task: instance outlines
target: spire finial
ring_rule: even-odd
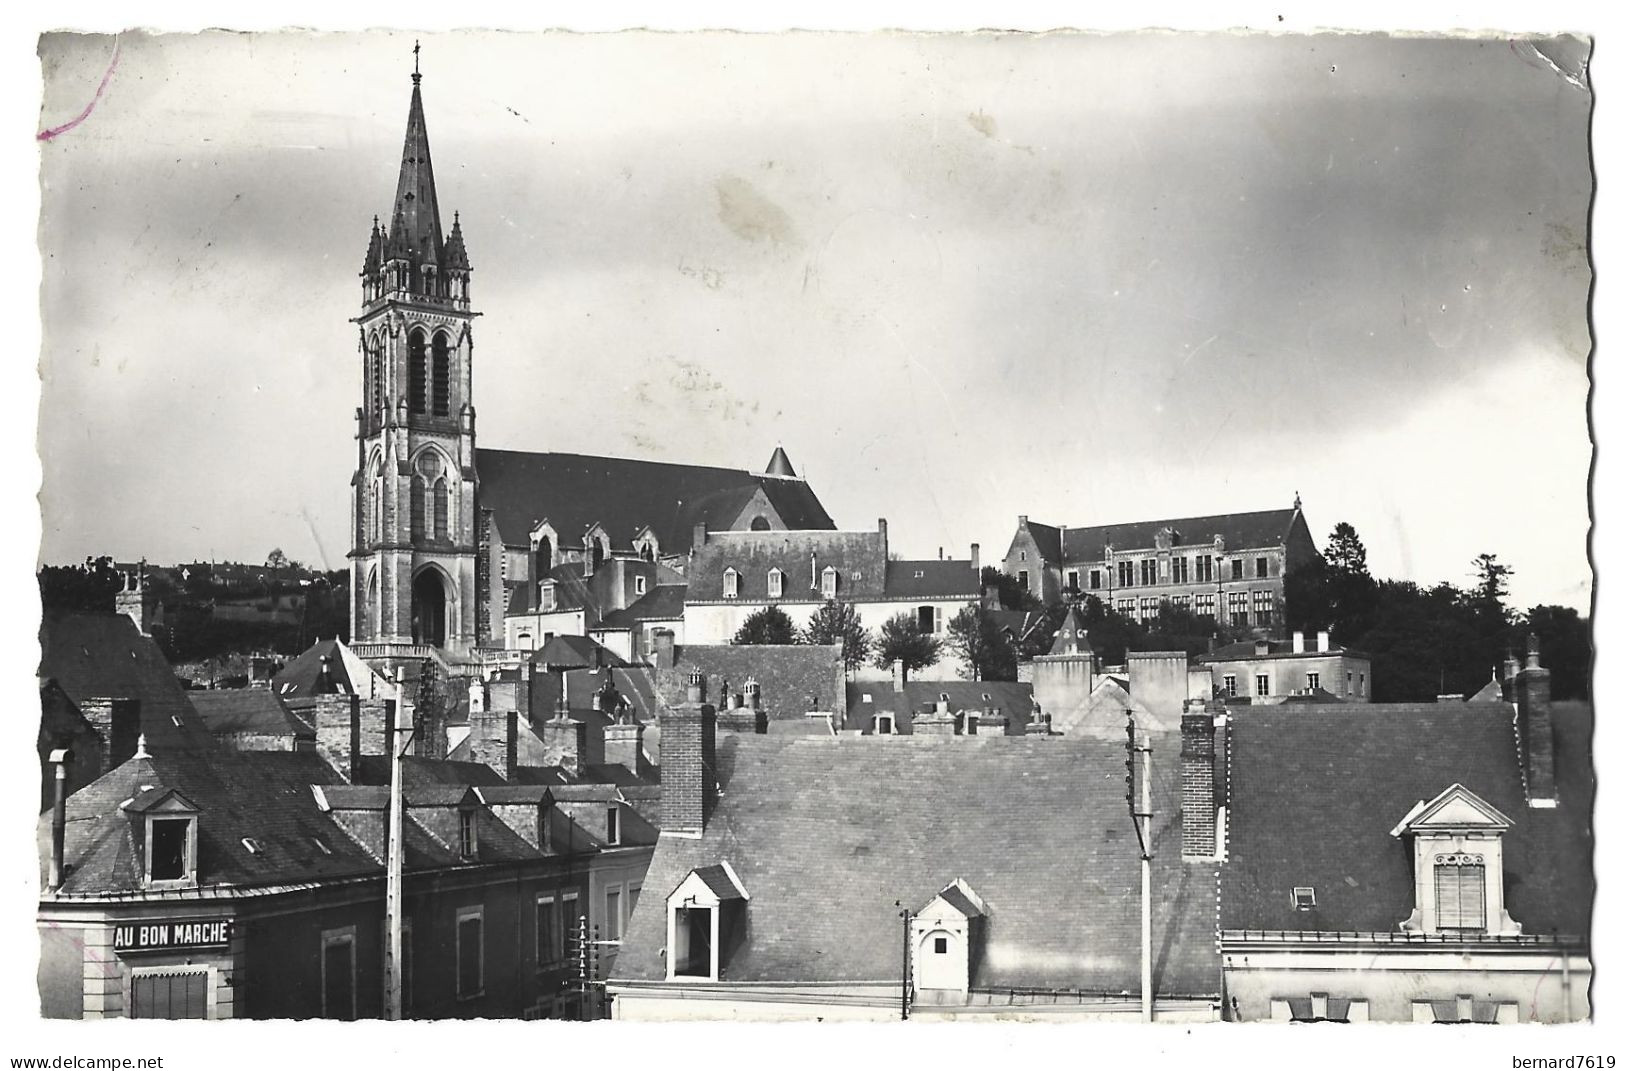
[[[419,65],[420,41],[415,40],[413,49],[414,59],[414,70],[412,76],[413,84],[416,85],[420,84],[421,76]]]

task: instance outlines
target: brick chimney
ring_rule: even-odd
[[[620,765],[634,773],[639,773],[642,765],[644,725],[629,721],[604,726],[604,762],[609,765]]]
[[[686,702],[663,712],[661,718],[662,831],[697,836],[703,834],[705,823],[716,801],[716,711],[705,700],[704,677],[697,672],[689,674]]]
[[[102,764],[98,773],[106,772],[125,762],[135,754],[141,730],[140,701],[136,699],[108,698],[91,698],[83,701],[79,706],[79,713],[101,738],[101,760]]]
[[[518,710],[499,711],[471,710],[469,718],[469,749],[471,761],[486,765],[509,781],[516,779],[518,766]]]
[[[313,718],[315,723],[317,752],[348,782],[354,782],[355,759],[361,752],[361,731],[360,700],[355,696],[343,694],[322,694],[314,697]]]
[[[115,596],[115,611],[130,617],[142,635],[150,635],[156,612],[156,598],[146,587],[145,561],[136,570],[121,573],[122,588]]]
[[[1187,858],[1213,858],[1217,853],[1216,807],[1215,794],[1215,731],[1213,717],[1206,709],[1205,700],[1188,700],[1181,723],[1182,855]]]
[[[1553,806],[1556,802],[1553,733],[1550,694],[1550,671],[1539,664],[1538,640],[1532,632],[1528,638],[1528,652],[1524,667],[1515,680],[1518,737],[1527,799],[1532,806],[1544,805]]]
[[[674,668],[675,648],[674,632],[670,629],[656,629],[653,634],[653,644],[654,664],[656,669],[669,671]]]

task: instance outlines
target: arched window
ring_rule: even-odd
[[[433,414],[437,416],[448,416],[450,411],[450,368],[448,338],[444,332],[436,332],[432,344],[432,372],[431,381]]]
[[[425,514],[425,484],[421,478],[413,478],[411,482],[410,501],[410,536],[415,541],[421,539],[426,535]]]
[[[739,594],[739,575],[736,570],[730,567],[723,573],[723,597],[729,599],[737,598]]]
[[[544,578],[551,570],[553,566],[553,557],[551,539],[544,535],[539,541],[535,549],[536,561],[536,579]]]
[[[408,391],[409,411],[414,414],[423,414],[427,412],[426,388],[425,336],[421,328],[413,331],[409,334],[408,355]]]
[[[765,531],[770,530],[771,524],[765,516],[757,515],[751,520],[750,529],[753,531]]]
[[[837,593],[838,573],[834,567],[826,567],[822,573],[822,594],[826,599],[834,598]]]
[[[596,539],[592,541],[591,552],[591,558],[592,568],[594,572],[598,571],[604,563],[605,557],[605,550],[602,542]]]
[[[449,491],[446,479],[442,477],[436,481],[433,491],[434,539],[445,541],[449,539]]]
[[[384,509],[382,480],[375,477],[373,481],[370,522],[371,528],[371,538],[374,543],[383,542],[383,519]]]

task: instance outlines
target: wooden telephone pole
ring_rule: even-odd
[[[386,875],[385,921],[386,925],[385,972],[385,1020],[398,1021],[403,1017],[403,947],[404,813],[402,760],[414,734],[411,728],[402,728],[398,723],[400,706],[398,686],[395,700],[386,700],[388,721],[387,732],[391,756]]]
[[[1150,790],[1151,746],[1138,742],[1132,710],[1124,710],[1127,717],[1126,765],[1127,771],[1125,796],[1135,828],[1141,856],[1141,1019],[1148,1022],[1153,1020],[1152,943],[1151,869],[1151,828],[1152,812]]]

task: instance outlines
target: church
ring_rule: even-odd
[[[356,319],[362,370],[362,404],[357,410],[357,457],[352,485],[351,634],[357,652],[369,660],[421,659],[431,647],[450,662],[474,662],[476,648],[504,647],[503,623],[513,598],[568,563],[590,573],[613,561],[637,561],[668,575],[684,574],[694,531],[830,530],[836,527],[813,490],[798,474],[780,446],[762,472],[578,454],[478,448],[472,388],[475,310],[471,298],[471,264],[458,215],[446,233],[438,203],[419,74],[415,69],[398,184],[386,227],[375,216],[362,270],[362,309]]]

